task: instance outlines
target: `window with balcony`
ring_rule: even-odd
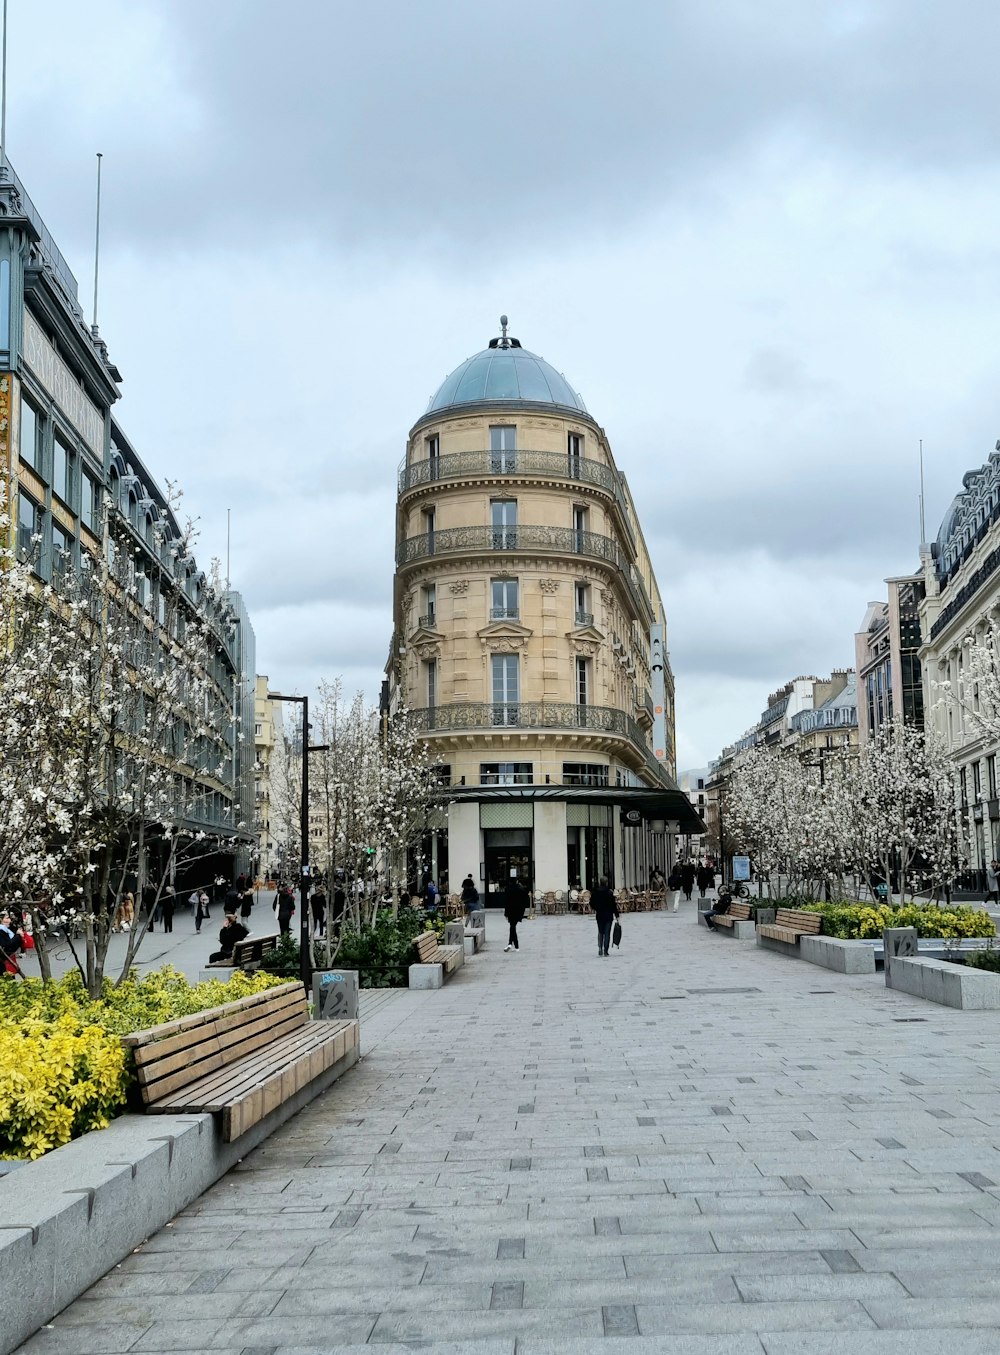
[[[575,661],[575,687],[577,704],[582,706],[589,705],[589,661],[582,657],[577,657]]]
[[[498,762],[480,764],[480,785],[515,785],[532,784],[533,778],[533,764],[529,762]]]
[[[434,538],[436,523],[436,510],[432,507],[421,510],[421,525],[422,531],[427,539],[427,554],[431,556],[434,552]]]
[[[492,548],[496,550],[517,549],[517,500],[491,500]]]
[[[609,767],[604,764],[595,764],[563,762],[563,784],[600,787],[609,785]]]
[[[31,403],[22,397],[20,408],[20,427],[19,450],[20,459],[37,471],[41,471],[41,442],[42,422],[40,414]]]
[[[427,703],[428,708],[432,709],[436,707],[438,690],[438,667],[436,659],[431,659],[425,662],[425,672]]]
[[[419,624],[424,627],[433,629],[436,624],[436,585],[430,584],[421,588],[422,611]]]
[[[589,511],[585,506],[574,505],[572,512],[572,525],[575,536],[575,549],[579,552],[584,551],[585,541],[585,536],[588,530],[589,518]]]
[[[570,478],[579,479],[581,475],[583,454],[584,439],[582,435],[577,433],[569,433],[567,437],[568,472]]]
[[[516,725],[519,721],[519,664],[517,655],[505,654],[493,654],[491,658],[491,682],[494,725]]]
[[[490,426],[490,442],[491,472],[496,473],[510,473],[516,470],[516,428],[512,426]]]
[[[590,590],[590,585],[585,582],[577,582],[574,587],[575,611],[576,626],[588,626],[593,624],[593,615],[590,604],[591,597]]]
[[[428,476],[431,481],[439,479],[440,463],[440,445],[438,435],[432,435],[427,438],[425,443],[428,463],[429,463]]]
[[[491,584],[491,610],[490,617],[491,621],[517,620],[519,615],[519,588],[517,579],[492,579]]]

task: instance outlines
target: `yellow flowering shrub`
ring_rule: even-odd
[[[76,972],[54,983],[0,980],[0,1158],[36,1158],[92,1129],[104,1127],[124,1109],[133,1075],[131,1058],[118,1037],[286,983],[286,979],[267,974],[243,975],[191,985],[179,971],[169,968],[128,979],[117,988],[107,979],[99,1000],[89,999]]]
[[[126,1052],[120,1040],[100,1026],[70,1015],[63,1015],[53,1022],[31,1017],[0,1026],[0,1158],[22,1157],[35,1158],[92,1129],[105,1127],[124,1108],[130,1077]]]
[[[843,939],[861,939],[880,938],[886,928],[914,927],[920,937],[953,939],[967,937],[992,937],[996,931],[989,914],[964,906],[943,907],[933,904],[902,904],[898,906],[842,903],[811,903],[799,906],[805,911],[818,912],[823,916],[823,934]]]

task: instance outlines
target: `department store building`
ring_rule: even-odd
[[[563,375],[508,334],[504,318],[500,335],[448,375],[411,431],[398,480],[393,636],[387,672],[387,708],[410,708],[429,742],[441,789],[424,848],[426,870],[452,891],[469,872],[493,903],[513,875],[535,890],[593,887],[604,874],[616,885],[646,887],[653,869],[670,870],[677,833],[703,832],[702,822],[675,782],[674,685],[667,650],[666,618],[633,500],[605,433]]]

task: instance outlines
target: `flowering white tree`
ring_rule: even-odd
[[[164,595],[164,613],[154,619],[136,573],[128,532],[115,509],[105,508],[107,552],[87,571],[75,575],[65,562],[57,572],[58,589],[42,584],[10,548],[9,523],[0,566],[0,625],[3,629],[0,667],[3,713],[0,728],[0,885],[33,911],[43,975],[47,974],[46,926],[61,923],[89,993],[100,993],[110,939],[130,888],[149,905],[133,917],[121,979],[127,973],[180,852],[199,851],[206,834],[184,831],[193,807],[185,802],[182,773],[224,777],[220,754],[229,726],[229,705],[210,674],[217,640],[205,618],[211,595],[197,612],[181,603],[178,589]],[[180,541],[173,550],[186,553],[188,542]]]
[[[943,740],[900,723],[885,727],[855,756],[820,756],[814,762],[788,751],[756,747],[736,759],[725,793],[726,831],[738,848],[753,854],[760,871],[777,870],[788,878],[789,892],[815,897],[821,887],[860,897],[869,880],[899,878],[903,893],[915,888],[938,890],[951,882],[960,867],[962,847],[954,805],[953,769]]]
[[[940,696],[938,704],[957,707],[970,731],[979,734],[986,742],[1000,742],[1000,621],[992,614],[982,630],[964,639],[955,682],[945,681],[935,684]]]

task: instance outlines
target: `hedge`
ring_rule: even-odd
[[[995,935],[995,926],[988,914],[968,907],[940,907],[936,905],[907,904],[896,906],[838,902],[830,903],[812,902],[798,905],[802,911],[817,912],[823,917],[823,934],[840,939],[856,939],[879,938],[886,928],[915,927],[920,937],[934,938],[991,937]]]

